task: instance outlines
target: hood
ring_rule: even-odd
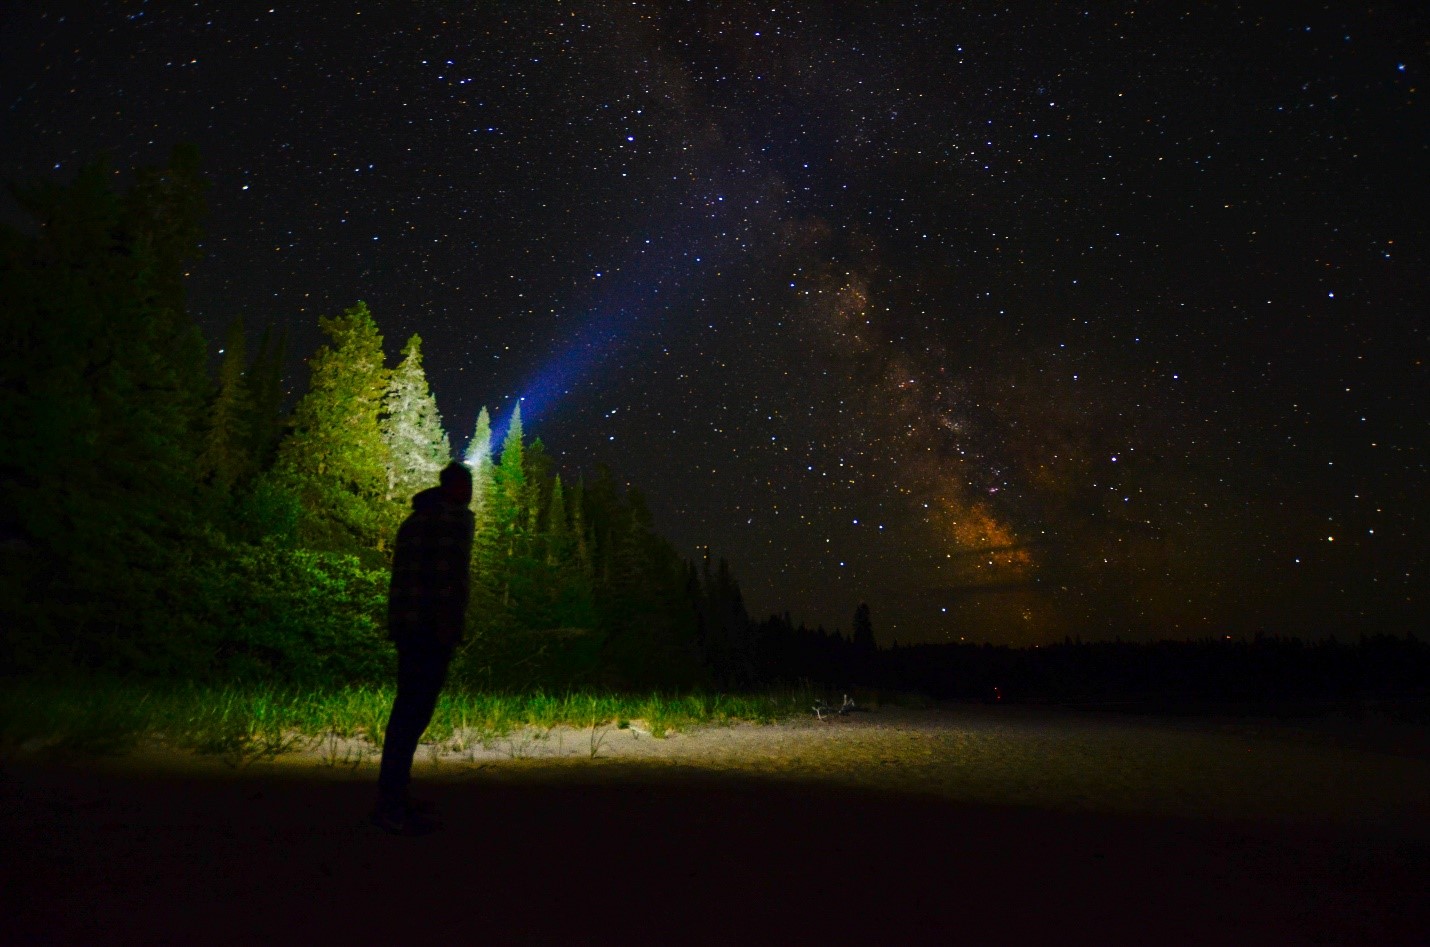
[[[432,487],[415,494],[412,500],[412,507],[415,512],[427,513],[439,511],[447,504],[439,487]]]

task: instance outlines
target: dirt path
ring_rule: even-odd
[[[433,938],[494,943],[1310,943],[1420,943],[1430,935],[1430,833],[1425,830],[1430,763],[1411,746],[1368,747],[1384,737],[1237,724],[1172,725],[1094,716],[974,709],[936,712],[895,711],[770,728],[730,727],[655,740],[638,732],[610,732],[591,759],[592,733],[575,731],[427,751],[418,777],[447,820],[443,832],[416,840],[385,836],[364,824],[372,796],[372,763],[344,766],[334,746],[233,770],[219,760],[145,756],[74,767],[11,761],[0,782],[0,941],[7,943],[414,943]]]

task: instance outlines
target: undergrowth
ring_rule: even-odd
[[[244,764],[337,738],[363,740],[380,747],[393,697],[393,686],[369,685],[306,687],[275,685],[163,685],[117,679],[57,680],[9,679],[0,690],[0,755],[90,756],[125,752],[144,742],[159,742]],[[459,735],[476,740],[499,739],[521,729],[625,727],[638,719],[655,736],[698,726],[743,722],[769,723],[804,712],[812,702],[810,692],[638,694],[588,692],[483,692],[448,688],[441,697],[424,740],[440,743]]]

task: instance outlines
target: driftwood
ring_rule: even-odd
[[[828,716],[838,715],[843,716],[853,712],[862,712],[867,709],[858,707],[848,694],[844,694],[842,706],[834,708],[821,701],[812,708],[817,718],[822,721]]]

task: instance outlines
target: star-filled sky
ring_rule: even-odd
[[[90,3],[9,5],[0,16],[0,178],[62,179],[103,151],[117,168],[162,161],[175,141],[196,142],[212,181],[205,256],[190,280],[190,306],[213,340],[233,318],[292,327],[296,393],[321,315],[367,300],[393,354],[418,331],[441,412],[460,450],[486,404],[502,426],[514,400],[570,476],[604,462],[646,494],[660,530],[686,554],[728,556],[752,611],[848,629],[856,604],[868,601],[880,640],[1042,643],[1066,636],[1143,638],[1424,628],[1427,518],[1426,17],[1420,4],[643,3]]]

